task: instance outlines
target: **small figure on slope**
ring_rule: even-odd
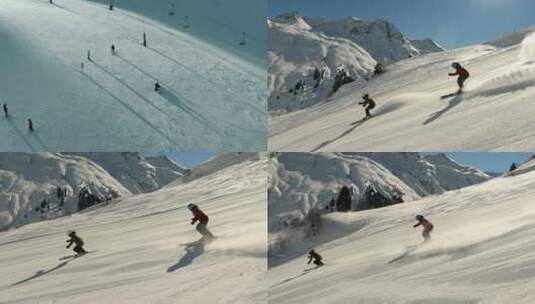
[[[28,124],[28,128],[29,132],[34,132],[33,122],[31,118],[28,118],[27,120]]]
[[[365,107],[366,117],[365,117],[366,119],[372,117],[371,113],[370,112],[371,109],[375,108],[375,101],[371,98],[370,98],[369,94],[364,94],[362,97],[363,101],[358,103],[361,105],[364,107]]]
[[[116,48],[114,44],[112,44],[111,47],[111,53],[112,55],[116,55]]]
[[[3,110],[6,118],[10,117],[9,116],[9,113],[7,104],[5,102],[3,105]]]
[[[308,259],[309,259],[307,264],[310,264],[313,260],[313,263],[319,267],[324,265],[322,261],[322,256],[316,252],[313,249],[309,251]]]
[[[159,93],[161,90],[161,86],[158,81],[154,84],[154,91]]]
[[[199,208],[199,207],[194,204],[190,203],[187,207],[192,213],[194,217],[191,220],[191,225],[194,225],[197,221],[199,222],[196,227],[196,230],[206,239],[211,239],[214,237],[213,236],[209,230],[207,229],[207,225],[209,220],[208,216],[202,211]]]
[[[425,242],[431,239],[430,234],[433,229],[434,228],[432,223],[427,220],[423,215],[418,215],[417,214],[416,219],[418,222],[417,224],[413,225],[413,228],[415,228],[421,225],[424,228],[422,232],[422,235],[424,239],[424,243]]]
[[[144,31],[142,41],[142,45],[145,47],[147,47],[147,43],[146,34]]]
[[[470,75],[469,72],[458,63],[454,62],[453,64],[452,62],[452,67],[456,70],[455,73],[449,73],[449,76],[459,76],[457,80],[458,85],[460,89],[456,92],[459,94],[463,92],[462,91],[464,86],[464,82],[468,79]]]
[[[70,231],[68,234],[69,238],[66,242],[70,243],[66,246],[67,249],[71,247],[74,242],[75,246],[73,249],[76,254],[76,256],[79,256],[87,253],[87,252],[83,247],[84,243],[82,239],[77,235],[75,231]]]

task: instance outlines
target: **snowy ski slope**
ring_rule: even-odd
[[[266,161],[263,157],[259,160],[244,161],[186,184],[165,187],[155,192],[128,197],[120,202],[51,221],[36,223],[6,232],[0,233],[0,266],[3,274],[0,279],[0,303],[101,303],[105,304],[142,303],[266,303],[265,279],[266,263]],[[219,238],[206,245],[197,244],[186,249],[186,243],[197,241],[200,236],[190,224],[191,213],[185,208],[188,202],[197,203],[210,217],[209,229]],[[74,228],[86,243],[85,248],[94,252],[76,259],[57,260],[71,254],[71,250],[65,249],[66,231]]]
[[[329,101],[298,112],[269,118],[269,149],[277,151],[463,151],[525,150],[534,148],[535,131],[532,126],[535,109],[532,104],[535,97],[535,37],[527,31],[513,34],[491,44],[484,44],[420,56],[401,61],[387,67],[387,73],[373,79],[363,88],[361,83],[344,85]],[[466,93],[444,99],[440,96],[457,91],[456,78],[447,76],[452,71],[451,62],[459,62],[469,70],[471,75],[466,84]],[[377,103],[375,110],[376,117],[363,123],[355,123],[364,117],[364,109],[356,104],[364,93],[370,93]],[[522,41],[525,35],[529,36]]]
[[[535,197],[535,172],[532,171],[518,176],[497,178],[481,184],[435,196],[431,196],[420,201],[356,213],[336,214],[327,215],[324,221],[326,225],[323,237],[329,239],[315,249],[324,257],[325,266],[317,269],[307,265],[305,255],[270,269],[268,273],[269,301],[275,303],[394,303],[459,304],[486,303],[535,303],[535,288],[532,283],[535,276],[535,208],[533,204]],[[430,243],[418,246],[422,242],[421,229],[412,229],[415,214],[424,214],[435,226]]]
[[[4,151],[94,151],[186,150],[251,151],[265,148],[266,104],[266,74],[264,66],[246,56],[209,43],[189,33],[187,29],[171,26],[117,7],[114,11],[107,10],[107,6],[97,2],[77,0],[55,0],[53,5],[47,1],[29,0],[3,0],[0,9],[0,67],[0,102],[7,102],[12,116],[8,119],[0,119],[0,148]],[[168,2],[136,1],[138,9],[144,4],[149,12],[156,8],[168,12]],[[33,119],[36,131],[32,134],[26,131],[26,120],[29,116]],[[163,87],[161,94],[154,93],[153,86],[158,79]],[[143,31],[147,32],[148,48],[141,45]],[[113,43],[117,48],[117,56],[112,56],[109,49]],[[94,62],[88,62],[86,58],[89,48]]]

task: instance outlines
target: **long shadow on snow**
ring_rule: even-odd
[[[444,114],[452,109],[461,103],[462,99],[462,95],[458,95],[453,98],[449,100],[448,106],[443,109],[432,114],[422,125],[426,125],[434,121],[439,118]]]
[[[210,124],[210,122],[200,114],[195,111],[184,103],[180,101],[178,96],[179,94],[175,91],[167,84],[151,74],[147,72],[129,60],[123,57],[119,54],[115,55],[124,62],[128,64],[146,76],[154,80],[159,81],[162,86],[161,94],[164,98],[170,102],[175,104],[182,110],[190,115],[195,119],[202,123],[206,124]],[[217,127],[213,126],[212,131],[217,131]],[[158,108],[162,113],[167,114]],[[164,96],[164,91],[167,92]],[[152,106],[156,107],[155,105]]]
[[[181,268],[188,266],[192,263],[194,259],[198,257],[204,253],[205,243],[203,239],[199,240],[188,244],[187,243],[185,248],[186,254],[175,264],[171,266],[167,269],[167,272],[173,272]]]
[[[32,152],[36,152],[36,151],[31,144],[18,127],[13,121],[12,119],[12,115],[7,118],[8,125],[9,124],[11,127],[19,136],[30,149]]]
[[[169,136],[164,133],[154,125],[141,115],[138,113],[126,103],[119,98],[91,77],[83,72],[79,72],[95,85],[105,92],[129,111],[146,124],[157,133],[161,136],[163,137],[170,143],[177,147],[179,146],[177,143],[172,140]]]
[[[46,145],[40,136],[38,132],[39,131],[35,131],[31,133],[33,134],[32,135],[36,140],[42,147],[44,150],[45,151],[50,151],[50,150]]]
[[[172,116],[168,113],[156,105],[150,100],[137,91],[132,87],[105,68],[97,63],[93,61],[92,62],[93,64],[109,75],[128,89],[141,99],[161,113],[176,121],[176,118]]]
[[[221,94],[224,90],[221,85],[217,84],[213,80],[197,71],[181,63],[175,59],[167,55],[162,52],[155,49],[151,47],[147,47],[147,48],[179,66],[188,71],[196,76],[204,82],[208,82],[209,83],[215,88],[220,88],[217,92]],[[263,114],[267,113],[266,112],[265,110],[258,108],[254,105],[252,104],[248,104],[249,106],[257,112]],[[227,99],[232,100],[232,97],[227,97]],[[226,95],[228,94],[224,94],[222,95]]]
[[[159,94],[169,102],[175,105],[198,121],[205,124],[210,124],[210,122],[200,114],[183,102],[181,100],[171,89],[165,86],[162,86]]]
[[[354,131],[354,130],[365,122],[365,120],[360,120],[351,127],[335,138],[331,140],[326,141],[322,143],[313,149],[312,148],[311,152],[315,152],[344,137]],[[398,109],[402,107],[404,103],[396,102],[398,103],[393,102],[385,105],[380,108],[374,113],[374,117],[388,113]]]
[[[310,272],[319,268],[320,267],[312,267],[314,268],[309,268],[304,270],[301,274],[298,275],[284,280],[272,286],[273,287],[275,287],[289,282],[299,278],[305,275],[310,273]]]
[[[12,284],[12,286],[20,285],[21,284],[27,282],[45,275],[57,270],[65,266],[70,262],[74,260],[75,259],[74,257],[70,259],[62,262],[50,269],[46,270],[39,270],[33,275],[32,276],[25,279]]]

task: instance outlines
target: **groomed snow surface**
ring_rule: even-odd
[[[0,150],[5,151],[159,151],[181,150],[256,151],[265,149],[266,108],[266,74],[264,65],[256,59],[259,45],[264,45],[256,26],[250,26],[252,20],[230,15],[228,9],[219,9],[229,21],[230,28],[225,28],[224,19],[208,16],[218,13],[219,2],[207,1],[195,5],[209,9],[200,19],[197,14],[190,15],[190,28],[183,28],[183,14],[175,16],[178,21],[171,21],[169,1],[138,1],[127,6],[138,11],[145,11],[147,16],[123,9],[119,0],[114,11],[110,11],[104,3],[78,0],[56,0],[51,4],[44,0],[3,0],[0,9],[0,67],[0,103],[7,103],[11,117],[0,119]],[[209,37],[196,36],[207,32],[216,21],[221,23],[218,42]],[[35,131],[30,134],[25,126],[28,117],[33,119]],[[242,27],[246,34],[245,45],[240,45],[242,33],[236,31]],[[154,91],[155,81],[160,81],[162,89],[159,94]],[[144,48],[141,43],[144,31],[149,45]],[[116,45],[117,55],[111,56],[111,44]],[[219,43],[225,36],[231,48]],[[92,61],[87,60],[87,50],[91,50]],[[231,7],[238,5],[240,0],[234,0]],[[211,23],[210,27],[203,25],[205,21]],[[264,25],[266,20],[257,20]]]
[[[269,148],[274,151],[473,151],[516,151],[534,149],[535,131],[532,126],[535,109],[532,102],[535,98],[535,37],[529,29],[490,43],[419,56],[400,61],[386,67],[386,73],[372,79],[364,85],[360,82],[343,86],[331,99],[306,109],[288,114],[269,118]],[[471,76],[466,83],[465,94],[442,99],[443,95],[457,91],[456,77],[449,77],[452,62],[458,62],[469,70]],[[357,122],[364,117],[364,109],[357,104],[364,93],[369,93],[378,105],[372,112],[376,117],[363,122]]]
[[[266,161],[264,156],[242,161],[190,182],[177,185],[169,185],[155,192],[131,196],[119,202],[58,219],[37,223],[0,233],[0,268],[2,272],[0,279],[0,303],[103,303],[107,304],[138,303],[266,303],[265,275],[266,267]],[[210,216],[209,228],[217,238],[208,244],[193,243],[201,238],[190,223],[191,213],[185,206],[191,202],[196,204]],[[72,254],[72,249],[65,249],[66,231],[74,228],[84,240],[86,249],[91,251],[88,255],[77,258],[61,258]]]
[[[278,266],[268,271],[269,301],[275,303],[409,303],[413,304],[510,303],[534,303],[535,253],[535,172],[530,171],[516,176],[501,177],[476,185],[425,198],[419,201],[355,213],[332,213],[324,217],[324,242],[315,248],[324,258],[325,266],[316,269],[306,263],[306,254]],[[422,244],[421,228],[413,229],[415,214],[424,214],[435,226],[430,243]],[[311,249],[305,243],[303,250]]]

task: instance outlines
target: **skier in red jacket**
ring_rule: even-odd
[[[194,217],[190,220],[192,225],[196,223],[197,221],[199,222],[196,227],[196,230],[205,238],[213,238],[213,236],[206,226],[207,226],[209,219],[207,215],[202,211],[194,204],[190,203],[187,207],[193,214]]]
[[[431,239],[430,234],[434,227],[432,223],[427,220],[423,215],[418,215],[417,214],[416,219],[418,222],[417,224],[413,225],[413,228],[415,228],[421,225],[425,229],[422,231],[422,235],[424,239],[424,241],[427,241]]]
[[[470,75],[469,72],[458,63],[454,62],[453,64],[452,62],[452,67],[456,70],[455,73],[449,73],[449,76],[459,76],[457,80],[458,85],[459,89],[457,93],[462,93],[463,88],[464,86],[464,82],[468,79]]]

